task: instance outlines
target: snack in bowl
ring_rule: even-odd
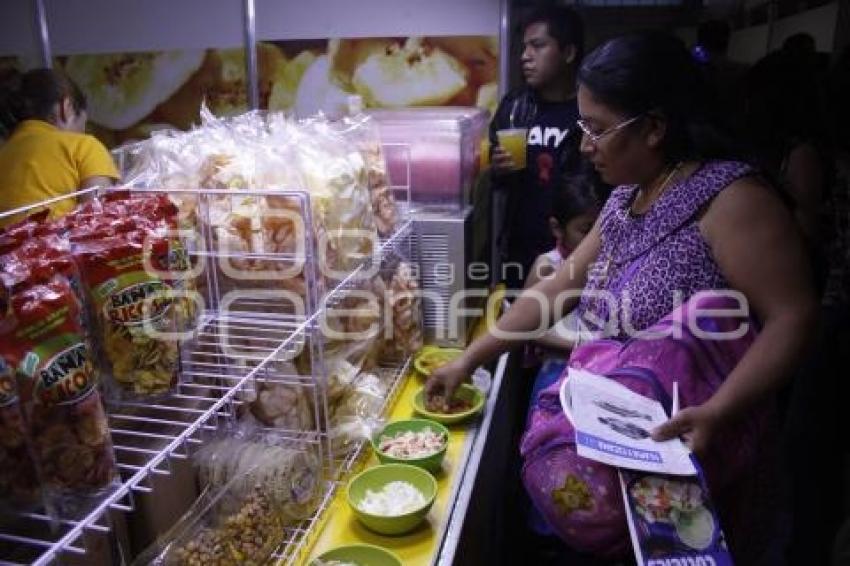
[[[424,346],[417,354],[414,359],[414,366],[417,371],[424,376],[429,376],[437,369],[447,364],[462,355],[463,351],[455,348],[443,348],[432,346]]]
[[[437,486],[436,480],[428,472],[417,467],[404,464],[386,464],[369,468],[352,479],[348,486],[348,502],[354,513],[365,526],[380,534],[393,535],[402,534],[413,530],[424,520],[436,498]]]
[[[327,551],[309,563],[312,566],[402,566],[401,560],[393,553],[381,547],[365,544],[352,544],[337,547]]]
[[[391,422],[372,438],[372,444],[378,458],[383,463],[403,463],[417,466],[430,471],[436,471],[440,469],[448,446],[448,430],[440,424],[433,421],[421,419],[409,419]]]
[[[414,398],[413,403],[415,412],[428,419],[444,424],[455,424],[476,415],[483,409],[484,401],[484,394],[477,388],[468,384],[462,384],[456,391],[452,399],[446,404],[445,400],[440,397],[426,399],[425,390],[419,391]]]

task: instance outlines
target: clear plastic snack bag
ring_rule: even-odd
[[[202,485],[208,484],[214,488],[228,487],[230,491],[248,497],[256,486],[260,486],[273,505],[283,525],[289,525],[310,517],[316,510],[320,502],[322,487],[320,462],[314,446],[294,441],[275,431],[259,428],[248,422],[221,431],[220,435],[197,453],[195,459]]]

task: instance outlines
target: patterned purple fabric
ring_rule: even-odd
[[[703,404],[715,393],[755,340],[755,326],[748,318],[730,315],[738,301],[719,293],[708,291],[697,294],[651,327],[654,332],[669,331],[667,338],[648,340],[598,340],[582,344],[573,351],[568,365],[603,375],[638,393],[659,400],[669,412],[674,381],[678,380],[681,408]],[[616,469],[582,458],[576,452],[574,427],[566,418],[560,405],[559,391],[567,372],[540,393],[519,448],[523,461],[522,477],[529,496],[550,527],[568,544],[578,550],[609,558],[619,558],[629,554],[630,544]],[[770,408],[766,403],[736,422],[719,429],[702,465],[734,557],[739,564],[756,564],[772,542],[776,512],[770,502],[776,498],[770,468],[774,466]],[[745,332],[736,338],[719,340],[698,336],[691,320],[704,332],[729,334],[741,327]],[[728,313],[723,316],[708,315],[704,313]]]
[[[631,213],[630,208],[638,190],[637,186],[621,186],[612,193],[601,214],[602,245],[598,259],[591,268],[578,311],[586,323],[589,315],[594,319],[607,322],[611,320],[610,311],[617,313],[618,326],[614,336],[623,335],[624,321],[636,330],[645,330],[698,291],[713,289],[727,289],[728,285],[713,258],[696,222],[699,212],[720,192],[732,182],[753,173],[752,167],[738,162],[716,161],[706,163],[691,176],[669,187],[647,213],[639,216]],[[611,296],[603,299],[587,291],[609,290]],[[602,329],[597,325],[590,324],[593,330]]]

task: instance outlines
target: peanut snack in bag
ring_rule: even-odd
[[[180,338],[190,327],[194,317],[195,303],[188,293],[191,288],[184,276],[189,266],[188,256],[178,240],[165,237],[154,231],[139,231],[118,234],[95,241],[84,241],[74,246],[74,254],[81,268],[95,328],[96,341],[100,349],[111,389],[110,394],[117,397],[158,395],[170,392],[177,386],[180,360]]]
[[[80,323],[80,304],[66,279],[35,268],[29,280],[17,286],[10,298],[11,325],[4,325],[2,339],[4,357],[16,372],[23,415],[28,428],[33,456],[43,485],[50,495],[59,496],[92,494],[106,487],[118,475],[107,420],[97,387],[98,375],[92,353]]]

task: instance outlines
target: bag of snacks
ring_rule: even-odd
[[[248,414],[263,426],[296,431],[303,430],[309,430],[315,428],[315,422],[310,399],[303,386],[285,383],[280,383],[270,380],[258,381],[255,386],[257,392],[255,397],[247,402]]]
[[[423,345],[421,298],[418,281],[415,270],[411,264],[400,260],[395,267],[390,270],[391,276],[387,285],[386,300],[386,307],[391,323],[383,334],[383,346],[382,357],[387,360],[398,360],[416,353]]]
[[[329,434],[333,453],[337,456],[344,454],[357,443],[371,438],[375,432],[381,429],[385,423],[381,415],[382,410],[389,392],[390,383],[388,379],[381,377],[377,374],[367,373],[360,373],[354,380],[351,386],[332,408]]]
[[[38,503],[40,499],[40,488],[28,441],[28,429],[24,420],[19,398],[14,371],[12,367],[6,363],[4,356],[0,352],[0,425],[2,429],[0,436],[0,512],[5,512],[13,508],[29,507]],[[5,350],[4,346],[0,345],[0,349]]]
[[[3,356],[17,374],[20,400],[31,441],[33,457],[48,497],[95,494],[107,486],[118,476],[107,419],[98,390],[98,372],[80,320],[80,305],[68,282],[63,277],[55,276],[43,283],[43,274],[35,271],[30,275],[32,284],[22,283],[11,293],[9,309],[13,322],[2,329]]]
[[[202,486],[208,484],[215,488],[229,486],[230,491],[238,492],[247,497],[256,486],[261,486],[265,493],[269,495],[284,524],[289,525],[307,518],[316,510],[320,501],[322,484],[320,462],[312,446],[284,438],[280,433],[261,429],[250,423],[241,423],[234,429],[225,429],[218,438],[209,443],[197,453],[195,460]]]
[[[284,524],[280,510],[274,504],[271,495],[259,484],[253,485],[247,494],[242,489],[239,478],[235,478],[230,486],[215,488],[209,485],[178,523],[134,561],[134,565],[169,566],[257,566],[269,563],[275,550],[282,543]]]
[[[359,150],[365,162],[368,179],[368,185],[372,210],[379,235],[386,237],[393,233],[399,221],[399,213],[393,192],[389,185],[386,162],[377,125],[373,119],[363,113],[344,118],[336,124],[339,132]]]
[[[110,387],[108,392],[116,397],[155,396],[173,391],[178,384],[180,360],[180,341],[193,326],[196,308],[187,274],[190,264],[185,250],[177,239],[164,237],[153,231],[134,231],[75,245],[74,252],[82,273],[96,330],[96,341],[100,348]]]

